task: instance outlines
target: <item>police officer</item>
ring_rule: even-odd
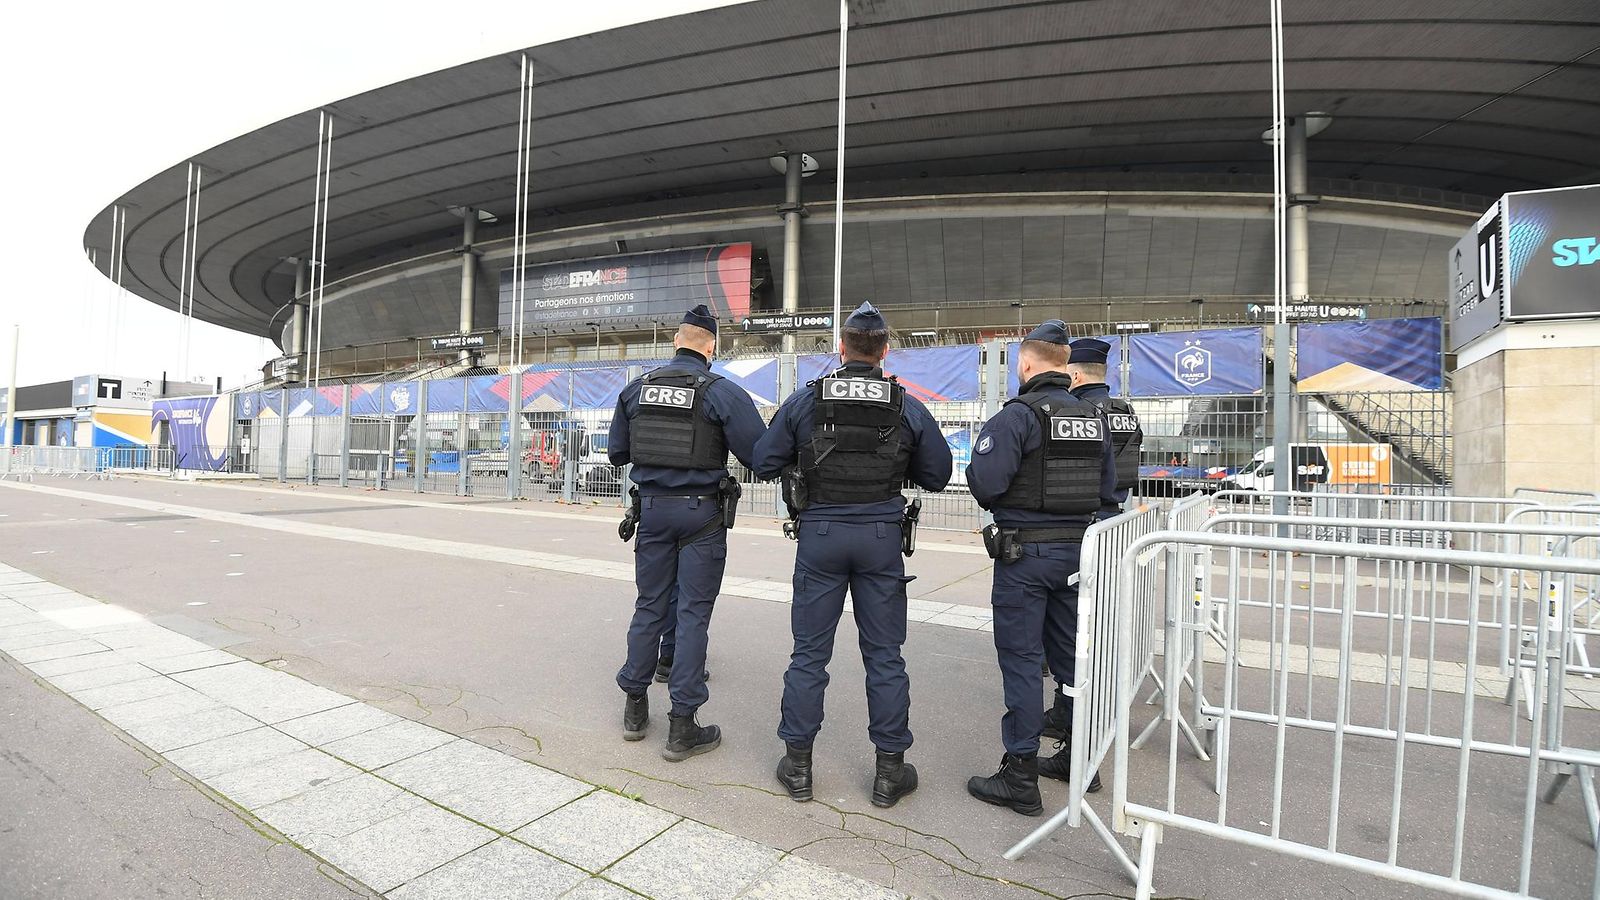
[[[1112,396],[1106,377],[1110,344],[1094,338],[1084,338],[1071,342],[1067,370],[1073,384],[1072,394],[1094,404],[1106,419],[1111,440],[1117,476],[1110,492],[1102,496],[1097,518],[1108,519],[1120,513],[1132,489],[1137,486],[1143,434],[1136,411],[1126,400]],[[1071,699],[1064,694],[1064,682],[1057,686],[1051,708],[1046,714],[1043,735],[1062,743],[1063,747],[1054,757],[1040,760],[1041,775],[1067,780],[1068,754],[1065,745],[1070,737]],[[1078,588],[1074,586],[1072,592],[1074,603]]]
[[[843,323],[839,348],[842,367],[795,392],[781,407],[756,448],[755,472],[761,478],[785,478],[785,498],[798,514],[794,529],[798,543],[793,581],[792,627],[794,648],[784,680],[779,736],[787,746],[776,775],[794,801],[812,799],[812,747],[822,724],[829,663],[847,589],[852,600],[866,676],[870,737],[877,749],[872,803],[887,808],[917,788],[916,769],[903,758],[913,739],[909,727],[909,682],[901,652],[907,625],[907,597],[902,550],[911,548],[901,487],[908,479],[926,490],[941,491],[952,475],[952,458],[947,442],[929,411],[881,369],[890,338],[886,321],[870,303],[864,303]]]
[[[995,560],[992,590],[995,643],[1004,686],[1006,712],[1000,725],[1005,754],[995,776],[970,778],[967,789],[975,798],[1032,816],[1042,813],[1038,752],[1043,716],[1041,661],[1048,654],[1049,668],[1070,683],[1073,677],[1076,630],[1076,594],[1067,583],[1078,568],[1082,537],[1114,483],[1115,473],[1105,422],[1096,406],[1072,395],[1066,370],[1069,355],[1066,327],[1060,320],[1048,320],[1030,333],[1019,347],[1020,391],[982,429],[965,477],[977,502],[993,513],[995,523],[984,530],[986,547]]]
[[[676,354],[668,364],[632,381],[621,391],[610,427],[608,453],[612,465],[633,465],[631,477],[636,486],[637,542],[635,546],[637,602],[627,638],[627,659],[615,678],[626,695],[622,735],[630,742],[644,738],[649,726],[647,691],[658,664],[658,643],[664,633],[675,630],[676,646],[668,685],[671,702],[668,739],[661,755],[676,762],[719,746],[720,729],[696,723],[696,711],[708,698],[704,675],[709,620],[724,572],[726,551],[725,505],[737,497],[737,484],[727,477],[728,451],[748,466],[764,426],[747,392],[710,371],[709,361],[715,348],[717,321],[703,304],[686,313],[674,339]]]

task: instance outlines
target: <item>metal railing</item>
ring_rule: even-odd
[[[107,479],[114,472],[148,472],[171,476],[174,471],[172,450],[168,448],[134,447],[61,447],[13,446],[0,449],[0,478],[29,479],[39,476]]]
[[[1443,704],[1429,717],[1440,683],[1423,683],[1421,652],[1471,674],[1478,670],[1483,609],[1493,607],[1490,585],[1518,582],[1525,572],[1569,599],[1576,578],[1600,576],[1600,561],[1221,533],[1163,532],[1136,539],[1123,555],[1118,575],[1125,594],[1151,583],[1155,562],[1174,553],[1218,554],[1226,560],[1227,593],[1201,600],[1222,604],[1227,628],[1219,704],[1203,709],[1218,720],[1214,791],[1195,791],[1178,753],[1182,733],[1176,692],[1166,692],[1165,796],[1132,800],[1130,716],[1117,717],[1111,817],[1116,832],[1138,837],[1137,895],[1151,896],[1157,845],[1168,828],[1465,896],[1531,896],[1535,877],[1571,871],[1548,861],[1594,851],[1570,832],[1570,814],[1538,816],[1541,773],[1556,776],[1542,798],[1554,803],[1560,784],[1574,776],[1592,787],[1592,768],[1600,763],[1591,728],[1561,730],[1567,674],[1563,659],[1572,634],[1572,617],[1547,619],[1536,629],[1533,726],[1519,737],[1511,723],[1474,718],[1480,688],[1470,676],[1458,674],[1460,701],[1446,721]],[[1464,571],[1466,621],[1461,642],[1429,642],[1422,617],[1429,570]],[[1244,582],[1258,582],[1267,606],[1282,611],[1271,624],[1285,652],[1266,658],[1264,677],[1242,677],[1243,659],[1255,653],[1240,636],[1251,621]],[[1386,804],[1343,804],[1341,794],[1350,744],[1360,744],[1362,771],[1370,776],[1373,749],[1390,748],[1392,773]],[[1507,837],[1495,802],[1513,789],[1523,816],[1516,873],[1493,871],[1487,847]],[[1141,661],[1123,642],[1117,658],[1117,707],[1131,706]],[[1288,611],[1308,604],[1338,620],[1336,632],[1318,641],[1303,618]],[[1183,618],[1171,608],[1192,598],[1168,589],[1165,646],[1182,641]],[[1369,591],[1367,570],[1380,564],[1399,568],[1393,589]],[[1290,772],[1329,771],[1331,790],[1302,789]],[[1127,604],[1119,609],[1119,639],[1128,638],[1145,620]],[[1372,597],[1382,604],[1383,629],[1366,628],[1358,616]],[[1181,655],[1168,653],[1163,660],[1169,685],[1181,678]],[[1302,658],[1306,660],[1306,696],[1289,690]],[[1391,672],[1380,685],[1369,683],[1369,657]],[[1314,571],[1324,573],[1311,598],[1298,599]],[[1446,785],[1427,792],[1407,787],[1418,780]],[[1263,564],[1281,577],[1260,579],[1253,572]],[[1469,830],[1468,821],[1494,821],[1494,827]],[[1585,836],[1592,846],[1595,825],[1591,817]],[[1373,702],[1380,686],[1385,702]]]

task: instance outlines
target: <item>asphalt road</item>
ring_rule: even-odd
[[[677,765],[659,758],[667,694],[652,690],[655,725],[650,740],[628,745],[617,735],[622,697],[613,680],[633,599],[625,583],[408,550],[408,534],[626,561],[611,509],[589,514],[549,504],[518,504],[563,517],[498,515],[483,501],[422,508],[396,503],[416,496],[332,489],[226,488],[197,484],[120,480],[108,483],[40,482],[106,498],[127,497],[242,512],[281,522],[336,524],[393,536],[393,546],[335,541],[191,517],[154,514],[97,500],[0,488],[0,559],[82,592],[127,606],[175,630],[404,715],[582,778],[640,795],[653,804],[916,895],[937,898],[1127,897],[1133,889],[1089,829],[1063,829],[1018,863],[999,854],[1039,822],[975,802],[964,793],[967,776],[992,772],[999,757],[1000,682],[990,633],[913,623],[905,651],[911,678],[916,744],[907,756],[922,770],[922,789],[890,811],[868,804],[872,759],[852,624],[840,626],[825,728],[817,744],[817,802],[795,805],[780,794],[771,770],[778,757],[777,702],[789,650],[788,605],[734,597],[718,603],[711,636],[712,698],[700,717],[725,729],[720,750]],[[1158,895],[1235,898],[1365,895],[1374,898],[1435,896],[1427,891],[1170,831],[1158,854]],[[1348,766],[1344,792],[1353,822],[1340,846],[1382,857],[1390,783],[1381,747]],[[976,606],[987,603],[988,559],[969,553],[918,552],[909,570],[922,576],[911,594]],[[792,564],[792,544],[759,529],[732,537],[729,573],[784,581]],[[1327,756],[1308,746],[1293,761],[1293,813],[1306,813],[1306,835],[1326,825]],[[1573,852],[1537,869],[1535,883],[1544,897],[1585,896],[1592,857]],[[1451,815],[1454,797],[1447,783],[1408,771],[1410,825]],[[1520,818],[1471,833],[1482,865],[1503,873]],[[1140,753],[1130,796],[1164,797],[1164,750]],[[1236,744],[1236,780],[1270,767],[1272,742]],[[1572,798],[1538,811],[1570,835],[1581,833],[1582,808]],[[1182,784],[1199,792],[1210,767],[1186,761]],[[1047,809],[1060,809],[1066,792],[1054,782],[1045,785]],[[1260,810],[1242,799],[1229,815],[1254,824]],[[1491,817],[1521,808],[1497,801]],[[1154,708],[1140,707],[1136,728]],[[1452,759],[1436,763],[1453,777]],[[971,547],[966,536],[941,539]]]

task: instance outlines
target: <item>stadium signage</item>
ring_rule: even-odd
[[[704,302],[718,319],[740,320],[750,313],[752,245],[744,243],[668,250],[523,267],[519,280],[515,269],[507,268],[500,277],[498,322],[502,332],[514,326],[520,313],[523,328],[578,328],[599,319],[630,320],[646,323],[675,324],[686,309]]]
[[[443,350],[479,349],[486,346],[487,334],[455,334],[430,338],[431,349],[436,351]]]
[[[745,317],[742,322],[743,330],[747,332],[787,332],[807,330],[826,330],[832,328],[834,320],[832,314],[803,315],[776,314]]]

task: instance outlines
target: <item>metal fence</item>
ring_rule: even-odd
[[[1571,633],[1571,619],[1540,628],[1535,653],[1549,664],[1535,668],[1534,726],[1518,736],[1516,719],[1475,718],[1478,663],[1483,657],[1480,611],[1494,607],[1488,586],[1518,582],[1528,572],[1570,597],[1574,577],[1600,575],[1600,563],[1585,560],[1228,534],[1173,533],[1135,543],[1120,575],[1129,583],[1138,577],[1138,556],[1157,547],[1208,547],[1226,558],[1227,595],[1216,597],[1232,626],[1223,667],[1221,703],[1209,711],[1220,719],[1214,792],[1185,789],[1180,803],[1179,731],[1175,723],[1167,732],[1165,794],[1141,803],[1129,799],[1127,719],[1118,738],[1112,803],[1118,831],[1141,836],[1139,895],[1149,897],[1156,844],[1167,827],[1471,896],[1526,896],[1535,891],[1535,874],[1552,890],[1568,872],[1561,860],[1592,856],[1593,820],[1572,840],[1571,821],[1587,814],[1580,802],[1539,816],[1540,775],[1587,772],[1600,763],[1592,729],[1584,729],[1579,746],[1552,724],[1563,715],[1566,672],[1559,660]],[[1319,644],[1302,618],[1283,613],[1273,625],[1286,652],[1267,661],[1263,678],[1243,678],[1241,660],[1254,652],[1239,635],[1249,624],[1242,583],[1261,562],[1287,577],[1259,580],[1267,605],[1284,610],[1308,604],[1339,623]],[[1463,570],[1465,625],[1460,641],[1439,641],[1418,611],[1428,607],[1429,571]],[[1376,753],[1390,757],[1387,804],[1342,804],[1340,791],[1352,745],[1369,773]],[[1486,844],[1507,837],[1501,813],[1507,805],[1523,814],[1516,871],[1496,871]],[[1331,765],[1331,790],[1317,803],[1288,776],[1310,765]],[[1389,589],[1370,590],[1363,569],[1390,564],[1402,572]],[[1387,659],[1385,681],[1371,685],[1361,677],[1368,658]],[[1358,614],[1375,598],[1385,627],[1364,629]],[[1290,688],[1302,665],[1311,668],[1304,696]],[[1307,600],[1297,600],[1315,571],[1324,573]],[[1417,790],[1417,781],[1443,781],[1444,791]],[[1165,658],[1169,679],[1176,677],[1177,655]],[[1454,681],[1432,672],[1448,663]],[[1169,615],[1168,640],[1175,640],[1178,625]],[[1468,831],[1474,820],[1490,826]],[[1491,779],[1500,790],[1483,791]]]
[[[171,448],[127,447],[78,448],[68,447],[13,446],[0,448],[0,478],[25,479],[31,480],[37,475],[74,478],[109,478],[113,472],[145,472],[170,476],[175,473],[173,454]]]

